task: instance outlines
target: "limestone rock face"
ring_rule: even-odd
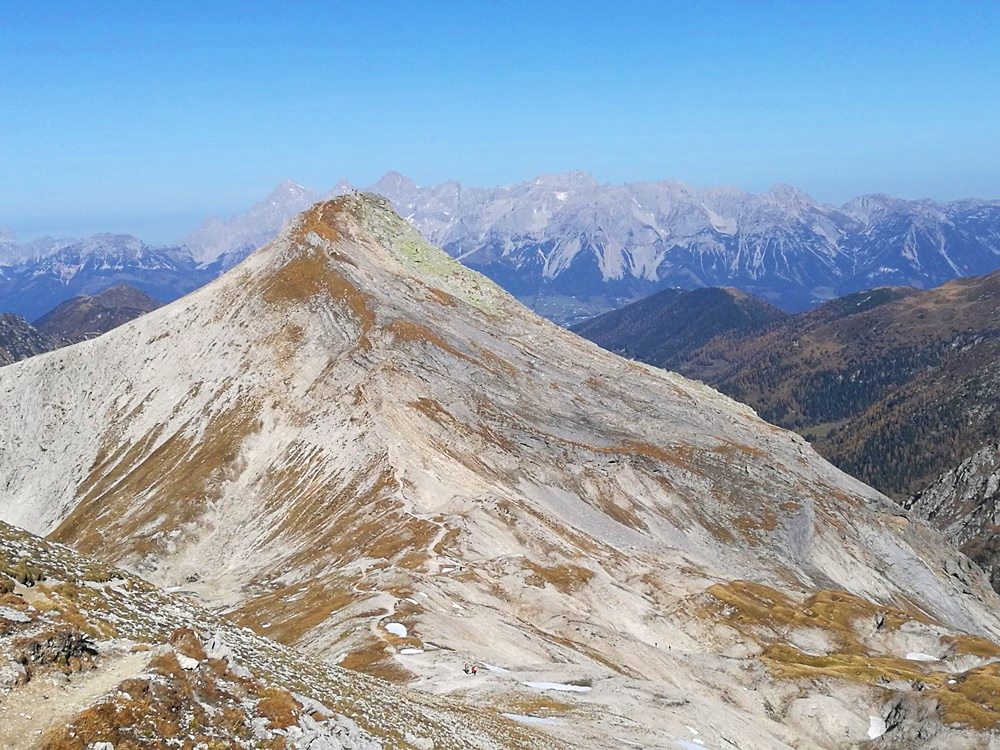
[[[941,530],[949,539],[987,572],[995,588],[1000,588],[1000,473],[1000,444],[985,446],[955,468],[945,473],[934,483],[908,501],[907,505],[917,515]]]
[[[797,436],[769,425],[748,408],[684,377],[621,359],[532,314],[497,286],[432,247],[378,196],[352,193],[308,209],[273,242],[210,285],[98,338],[0,369],[0,517],[200,598],[235,622],[312,655],[428,691],[460,695],[582,746],[607,747],[615,737],[656,747],[699,738],[709,746],[840,747],[842,727],[857,735],[884,706],[887,692],[942,707],[913,735],[952,741],[1000,721],[1000,710],[965,711],[978,683],[949,678],[988,667],[999,656],[1000,600],[974,567],[961,582],[949,573],[964,560],[934,530],[900,517],[886,497],[832,467]],[[807,724],[822,702],[791,702],[832,691],[841,708],[834,721]],[[474,678],[461,670],[470,661],[481,666]]]

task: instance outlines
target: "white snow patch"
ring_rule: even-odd
[[[498,666],[486,663],[481,664],[487,671],[495,673],[509,673],[509,670]]]
[[[931,655],[921,652],[911,652],[906,654],[905,658],[912,661],[931,662],[940,661],[940,659]]]
[[[880,716],[870,715],[870,725],[868,731],[868,735],[869,739],[875,739],[886,733],[887,729],[886,722]]]
[[[520,723],[534,725],[559,725],[561,722],[553,718],[511,713],[502,713],[505,717]]]
[[[408,633],[407,627],[401,623],[391,622],[385,624],[385,629],[389,632],[400,637],[407,637]]]
[[[407,647],[400,649],[398,653],[402,655],[415,655],[424,653],[424,649],[420,648]]]
[[[176,653],[176,658],[180,667],[186,671],[191,671],[195,669],[199,666],[199,660],[192,658],[180,653]]]
[[[583,693],[591,691],[591,687],[578,685],[549,682],[543,682],[527,681],[522,683],[523,685],[542,690],[552,690],[568,692],[579,692]]]

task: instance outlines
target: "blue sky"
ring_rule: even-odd
[[[1000,3],[850,2],[615,2],[392,2],[228,3],[54,2],[13,0],[0,5],[0,221],[24,237],[124,230],[156,242],[174,240],[209,214],[242,211],[285,176],[324,191],[342,177],[363,185],[394,168],[425,184],[452,178],[478,185],[509,183],[547,172],[585,169],[604,182],[675,179],[697,185],[730,184],[758,192],[779,181],[795,184],[823,200],[839,202],[864,191],[946,199],[969,196],[1000,198]]]

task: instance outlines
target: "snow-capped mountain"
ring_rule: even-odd
[[[750,409],[679,375],[624,360],[533,314],[496,285],[430,245],[378,195],[352,194],[309,208],[263,249],[200,290],[100,337],[0,368],[0,517],[189,593],[241,624],[313,656],[432,692],[462,695],[487,717],[500,710],[575,747],[687,747],[704,742],[706,747],[841,748],[886,733],[893,748],[973,747],[1000,723],[1000,679],[991,663],[1000,658],[1000,601],[984,576],[930,528],[903,518],[887,498],[830,466],[797,436],[765,423]],[[469,661],[481,665],[479,676],[462,675]]]
[[[135,287],[160,300],[172,300],[202,285],[218,275],[219,264],[207,267],[199,265],[185,248],[154,248],[129,235],[101,234],[81,240],[41,240],[9,247],[6,259],[0,261],[0,310],[15,312],[31,321],[74,296],[95,294],[115,285],[125,284]]]
[[[832,297],[878,285],[934,286],[957,276],[983,274],[1000,266],[1000,201],[969,201],[946,203],[904,200],[878,195],[861,196],[840,207],[821,204],[796,188],[781,184],[758,196],[733,188],[694,188],[675,182],[604,185],[582,172],[545,176],[503,188],[467,188],[454,181],[423,188],[398,173],[389,173],[369,189],[383,195],[430,240],[469,266],[485,273],[537,309],[543,309],[562,320],[572,319],[591,300],[591,312],[667,287],[736,286],[788,309],[798,310]],[[246,237],[271,238],[283,222],[262,223],[260,205],[244,216],[211,223],[212,243],[198,242],[192,250],[205,261],[222,252],[245,253],[251,244]],[[285,202],[287,213],[300,205],[303,193],[279,189],[269,201]],[[333,194],[350,189],[341,182]],[[276,209],[268,217],[285,215]]]
[[[390,172],[369,189],[390,199],[397,210],[430,240],[464,263],[486,274],[535,310],[561,323],[574,322],[667,287],[737,286],[785,309],[800,310],[842,294],[883,285],[908,285],[926,289],[959,276],[984,274],[1000,266],[1000,202],[967,200],[948,203],[903,200],[879,195],[861,196],[839,207],[820,204],[798,189],[782,184],[758,196],[733,188],[694,188],[675,182],[605,185],[583,172],[543,176],[508,187],[467,188],[454,181],[422,188],[400,173]],[[46,239],[18,245],[11,235],[0,239],[0,309],[31,317],[77,294],[94,292],[117,283],[129,283],[167,301],[208,281],[277,235],[288,220],[322,197],[332,198],[354,189],[343,180],[323,196],[287,179],[247,212],[227,219],[212,217],[184,238],[181,249],[146,249],[125,260],[115,235],[101,235],[79,243]],[[41,303],[32,306],[38,287],[20,293],[25,279],[50,278]],[[70,279],[82,270],[90,271],[71,288]],[[86,266],[81,257],[93,252],[98,259]]]

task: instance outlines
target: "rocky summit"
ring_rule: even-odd
[[[531,313],[494,284],[430,245],[379,196],[351,193],[304,211],[268,246],[199,291],[96,338],[0,369],[0,518],[193,599],[233,626],[246,627],[318,663],[355,669],[425,693],[445,694],[574,747],[842,748],[875,739],[888,748],[986,747],[988,732],[1000,725],[1000,602],[984,574],[927,525],[905,519],[884,496],[829,465],[799,437],[762,421],[752,410],[697,382],[613,355]]]

